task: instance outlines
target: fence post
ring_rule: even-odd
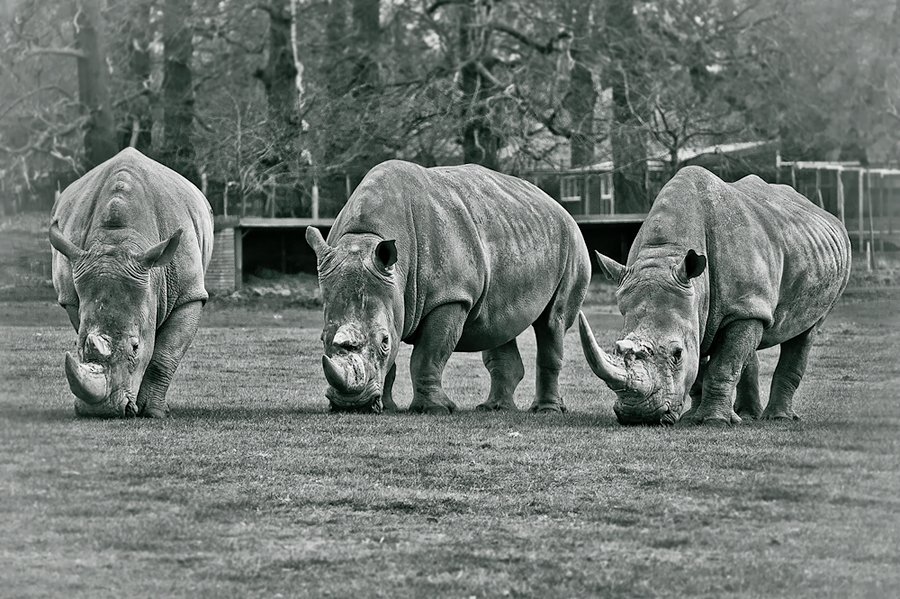
[[[872,248],[873,253],[876,248],[875,242],[874,213],[874,208],[871,185],[871,174],[867,169],[866,173],[867,177],[867,183],[866,187],[867,193],[867,199],[869,214],[869,225],[870,241]],[[874,265],[874,259],[873,261],[873,267]]]
[[[270,189],[270,218],[274,218],[275,216],[276,187],[275,178],[272,176],[269,177]]]
[[[823,198],[821,192],[821,176],[820,171],[817,167],[815,170],[815,185],[816,193],[819,205],[822,208],[824,208]]]
[[[861,247],[864,239],[864,225],[865,221],[864,208],[864,169],[858,169],[858,213],[859,219],[858,228],[858,232],[860,243]]]
[[[839,166],[836,171],[837,192],[838,208],[838,215],[843,226],[846,228],[845,209],[844,189],[842,179],[842,170]]]
[[[317,178],[314,174],[313,179],[311,194],[311,216],[313,220],[318,220],[319,216],[319,190],[317,180]]]
[[[226,180],[224,189],[223,200],[223,216],[228,217],[228,195],[230,184],[230,182]]]

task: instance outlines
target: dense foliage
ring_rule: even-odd
[[[662,159],[673,172],[680,164],[679,149],[750,140],[778,140],[786,158],[849,159],[891,164],[900,160],[900,13],[897,0],[603,0],[268,0],[251,4],[238,0],[10,0],[0,5],[0,205],[5,213],[50,200],[53,192],[124,146],[132,145],[206,186],[216,211],[248,209],[247,201],[274,215],[308,215],[314,194],[321,199],[322,214],[335,213],[369,167],[396,156],[428,165],[474,162],[509,172],[613,162],[617,197],[641,196],[647,158]]]

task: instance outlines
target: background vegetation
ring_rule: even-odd
[[[896,0],[562,0],[268,0],[250,3],[236,0],[3,0],[0,9],[0,209],[7,212],[52,201],[52,192],[127,145],[132,145],[205,185],[218,215],[227,195],[232,207],[278,198],[257,210],[283,216],[308,215],[315,188],[325,215],[336,213],[351,189],[373,164],[396,156],[428,165],[474,162],[516,174],[531,168],[613,161],[618,206],[627,213],[629,200],[642,196],[647,158],[663,157],[672,172],[679,166],[678,149],[725,142],[777,140],[785,158],[847,159],[895,166],[900,158],[900,15]]]

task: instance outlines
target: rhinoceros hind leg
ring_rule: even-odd
[[[759,369],[759,364],[758,357],[756,352],[752,352],[745,365],[736,388],[736,397],[734,409],[741,418],[757,419],[762,415],[763,409],[760,401],[758,377]]]
[[[517,410],[514,398],[514,392],[524,376],[524,368],[515,338],[498,347],[482,352],[483,363],[491,375],[491,385],[487,400],[475,408],[479,410]]]
[[[412,412],[434,414],[447,414],[456,410],[456,405],[445,393],[442,386],[442,377],[445,366],[460,339],[468,311],[465,305],[458,303],[440,305],[430,312],[420,324],[418,338],[414,346],[410,359],[410,371],[413,388],[413,399],[408,410]]]
[[[537,349],[536,364],[536,392],[534,401],[529,409],[533,412],[563,412],[567,411],[559,391],[558,380],[563,361],[563,341],[567,327],[551,305],[539,318],[533,325],[535,333]]]
[[[737,385],[744,371],[745,365],[757,348],[762,337],[763,325],[760,320],[736,320],[719,332],[704,375],[700,404],[692,415],[692,421],[697,424],[739,424],[742,418],[733,410],[733,399]]]
[[[157,331],[154,351],[144,375],[136,402],[139,416],[151,418],[164,418],[168,416],[169,409],[166,400],[166,393],[177,368],[193,339],[199,326],[202,307],[201,301],[193,301],[176,308]]]
[[[770,398],[765,410],[762,415],[762,419],[791,421],[801,419],[793,410],[793,397],[805,372],[809,353],[821,321],[803,333],[781,344],[779,360],[774,371],[770,389]]]

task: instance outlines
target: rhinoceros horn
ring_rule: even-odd
[[[74,395],[85,402],[91,404],[96,404],[107,398],[109,393],[109,379],[104,367],[98,364],[85,364],[77,360],[71,353],[67,351],[65,362],[65,371],[70,388]]]
[[[327,383],[343,394],[352,395],[361,392],[366,384],[365,370],[358,360],[359,356],[343,356],[337,359],[333,359],[327,355],[323,355],[323,369]]]
[[[594,373],[606,383],[614,391],[621,391],[626,389],[628,378],[626,370],[614,362],[598,345],[585,315],[580,310],[579,315],[579,332],[585,357]]]
[[[51,226],[49,232],[49,237],[51,245],[58,251],[68,259],[73,262],[84,256],[84,250],[77,246],[64,236],[56,221]]]

